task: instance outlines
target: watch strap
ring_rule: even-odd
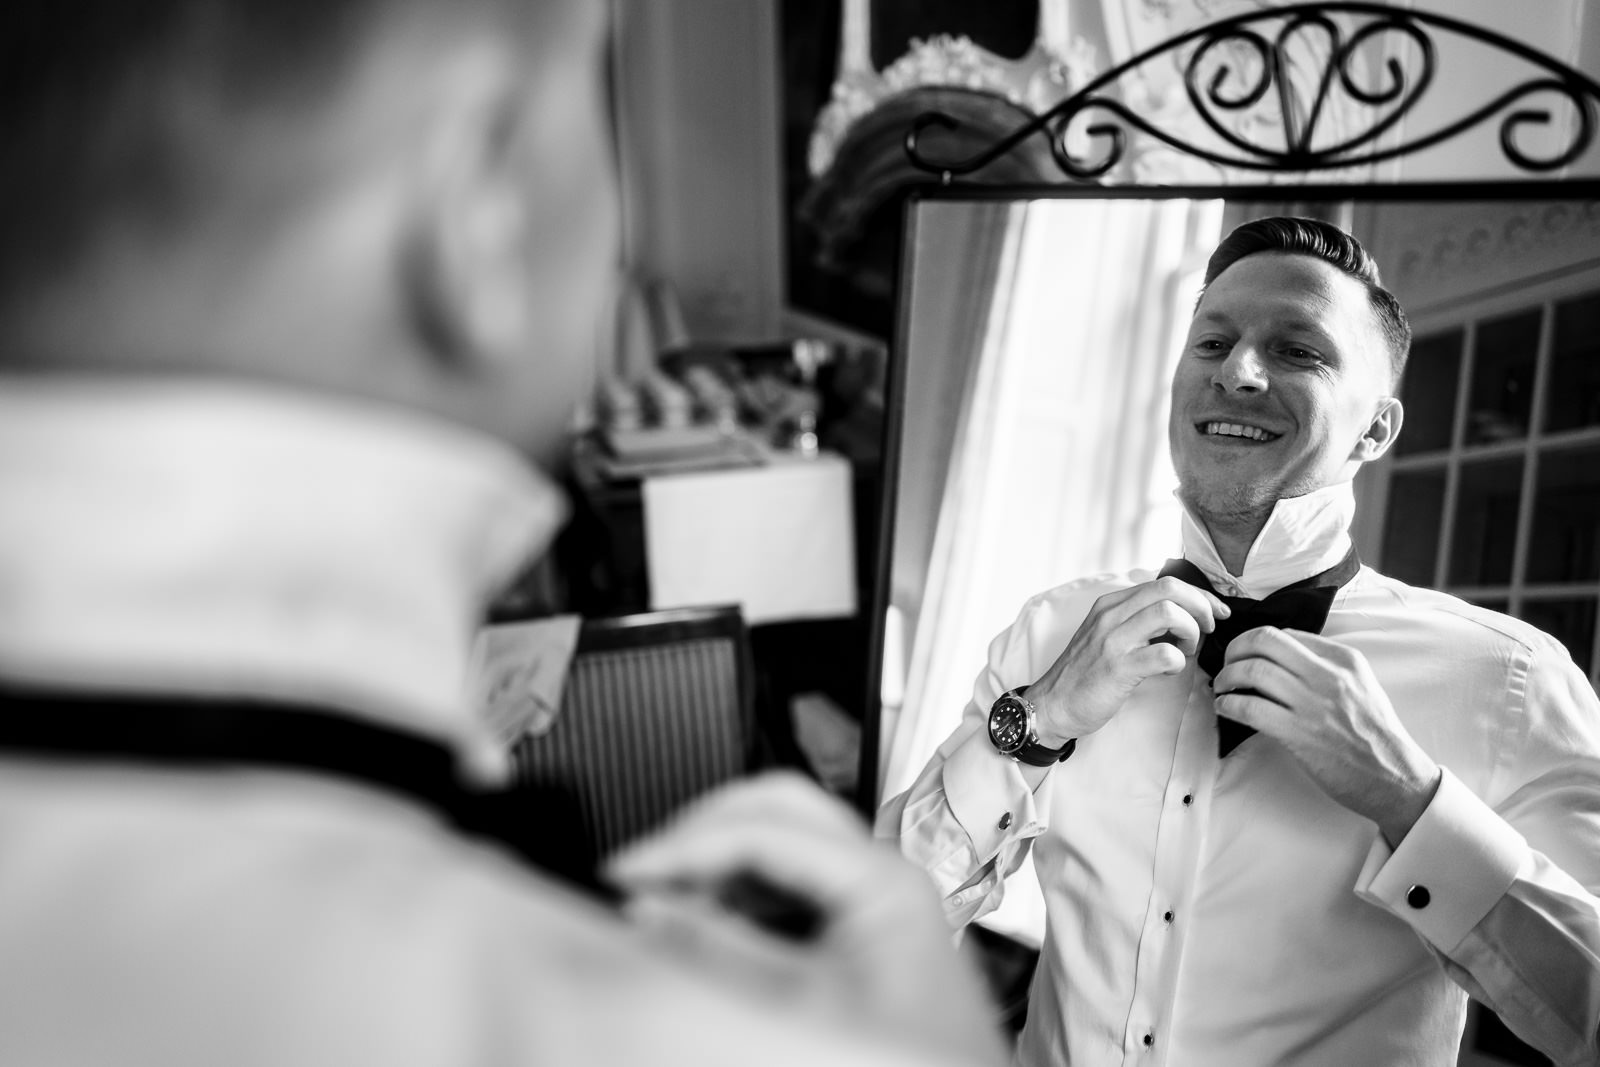
[[[1035,742],[1025,745],[1014,754],[1015,759],[1023,763],[1038,767],[1048,767],[1068,759],[1076,749],[1076,739],[1069,739],[1061,748],[1051,748]]]

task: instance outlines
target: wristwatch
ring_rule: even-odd
[[[988,720],[988,736],[997,751],[1017,761],[1038,767],[1047,767],[1067,759],[1075,751],[1076,739],[1069,739],[1061,748],[1052,748],[1042,745],[1039,740],[1036,709],[1025,697],[1028,686],[1020,686],[1001,695],[991,707]]]

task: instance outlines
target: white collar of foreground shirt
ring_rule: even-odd
[[[1314,575],[1337,564],[1351,548],[1349,529],[1355,510],[1353,486],[1346,481],[1297,497],[1280,499],[1248,552],[1242,574],[1235,576],[1228,571],[1203,524],[1185,509],[1183,528],[1184,557],[1197,566],[1221,593],[1260,599],[1285,586]]]
[[[32,683],[121,691],[174,691],[321,703],[442,740],[481,778],[504,775],[504,762],[469,698],[468,655],[486,598],[555,534],[567,507],[558,489],[508,448],[456,425],[372,403],[328,399],[284,388],[176,380],[135,384],[107,379],[52,380],[0,378],[0,673]]]

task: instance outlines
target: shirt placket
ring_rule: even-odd
[[[1162,801],[1153,860],[1152,888],[1136,952],[1134,991],[1123,1035],[1124,1064],[1152,1067],[1166,1064],[1179,968],[1215,772],[1215,716],[1208,678],[1190,663],[1190,685],[1177,736],[1173,763]]]

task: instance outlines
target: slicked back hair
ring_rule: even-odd
[[[1235,262],[1255,253],[1272,252],[1308,255],[1321,260],[1363,284],[1389,353],[1392,387],[1399,382],[1411,345],[1411,328],[1397,299],[1382,284],[1377,264],[1357,240],[1339,227],[1317,219],[1298,217],[1268,217],[1247,222],[1234,229],[1215,249],[1207,264],[1204,281],[1206,287]]]

